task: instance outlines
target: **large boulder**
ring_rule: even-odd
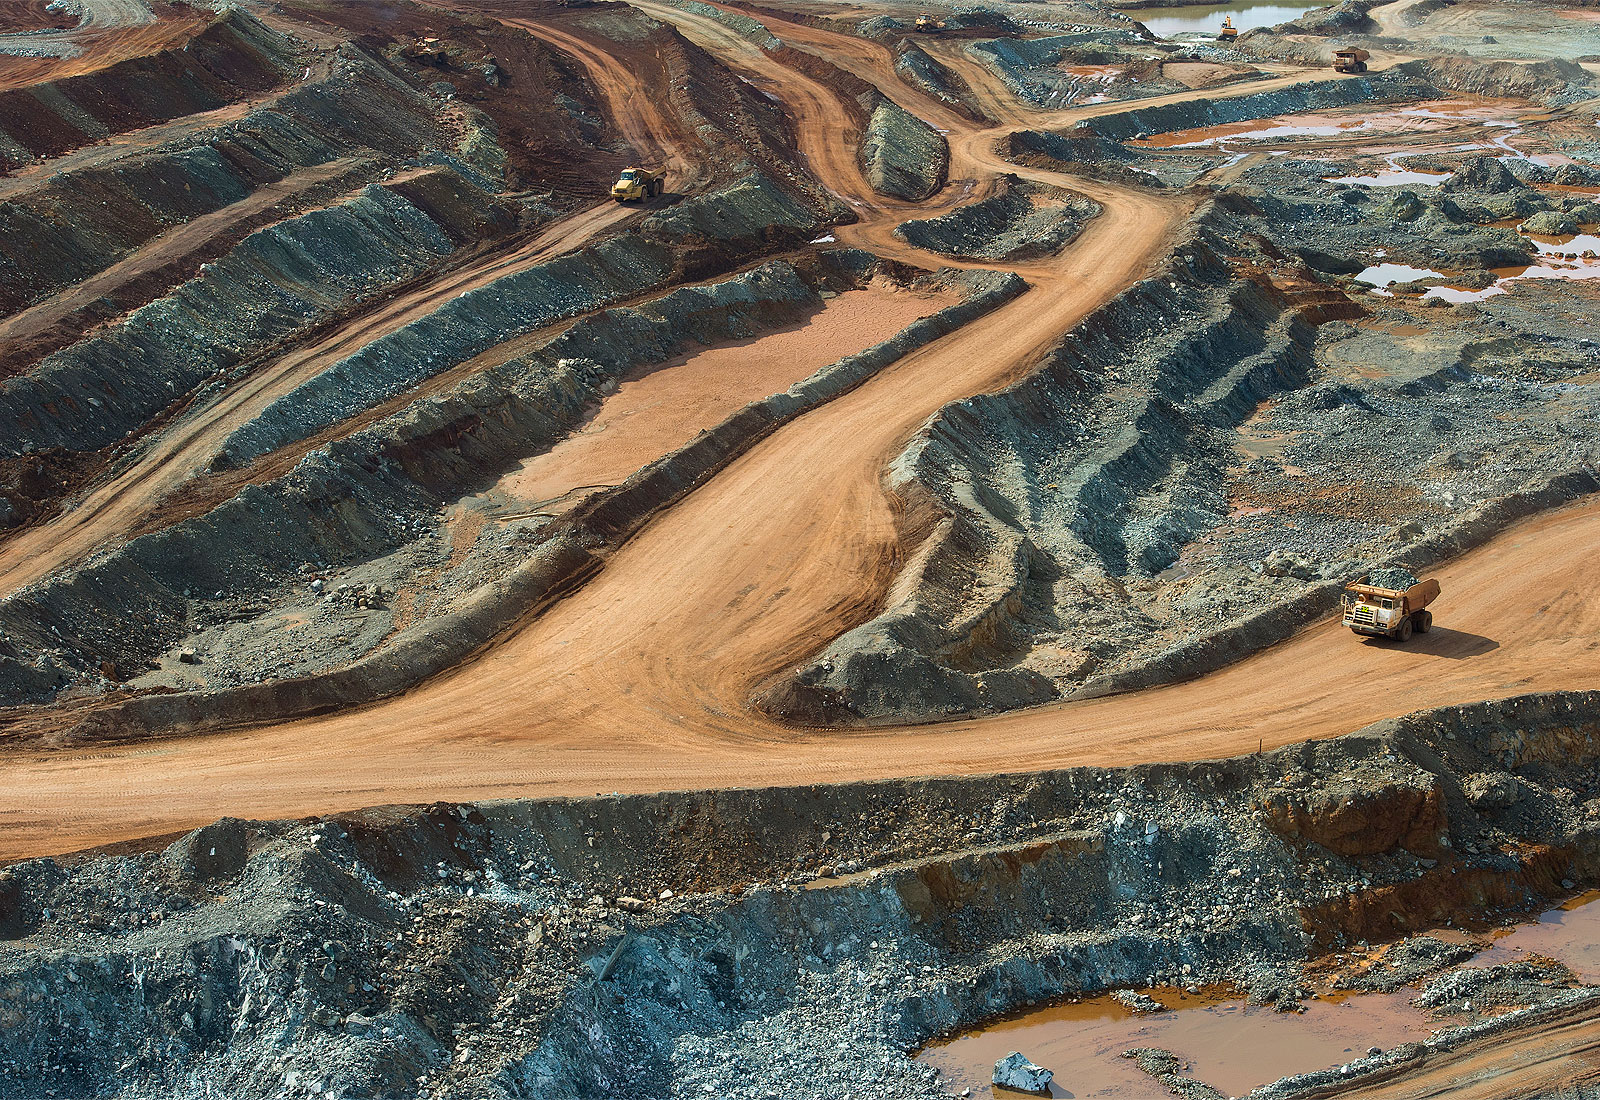
[[[1571,217],[1558,211],[1544,210],[1533,215],[1521,224],[1521,229],[1531,234],[1554,236],[1575,234],[1579,229]]]
[[[992,1080],[994,1084],[1014,1090],[1038,1094],[1046,1094],[1054,1072],[1035,1064],[1019,1052],[1013,1051],[995,1064]]]

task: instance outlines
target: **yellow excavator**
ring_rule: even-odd
[[[1237,28],[1232,24],[1231,16],[1227,16],[1217,35],[1217,41],[1226,43],[1231,42],[1237,39],[1239,32]]]

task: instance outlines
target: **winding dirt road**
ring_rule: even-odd
[[[57,852],[190,827],[223,815],[281,817],[396,802],[821,782],[1214,757],[1331,735],[1419,708],[1546,689],[1600,685],[1600,615],[1587,556],[1600,533],[1600,504],[1574,508],[1526,523],[1443,570],[1438,629],[1403,649],[1356,639],[1329,623],[1204,680],[1136,694],[912,729],[793,731],[751,712],[752,687],[874,612],[904,557],[894,504],[881,473],[930,415],[949,401],[1007,385],[1027,372],[1064,331],[1159,263],[1194,201],[1030,170],[1029,175],[1078,188],[1105,208],[1063,255],[1025,269],[1035,289],[1005,307],[904,359],[859,388],[770,436],[619,549],[596,579],[470,662],[392,701],[341,714],[270,727],[78,753],[11,752],[0,763],[0,857]],[[828,89],[776,61],[714,20],[641,2],[749,77],[778,82],[812,168],[863,214],[840,238],[925,262],[888,232],[913,207],[887,202],[866,190],[852,152],[837,147],[848,120]],[[897,86],[895,97],[950,130],[955,174],[981,180],[1014,168],[991,152],[1002,128],[981,129]],[[627,102],[629,74],[598,66],[590,71],[612,102]],[[859,70],[884,79],[880,64],[849,39]],[[805,35],[806,48],[829,50],[827,34]]]

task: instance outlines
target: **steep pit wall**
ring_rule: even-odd
[[[689,1095],[832,1097],[870,1081],[873,1095],[895,1100],[943,1096],[935,1077],[907,1056],[931,1038],[1058,997],[1155,984],[1235,983],[1261,1002],[1291,1005],[1311,953],[1490,915],[1593,884],[1600,869],[1600,695],[1538,695],[1414,715],[1338,738],[1225,761],[966,778],[366,810],[305,822],[216,822],[160,848],[13,864],[0,878],[0,1084],[11,1093],[208,1095],[391,1094],[425,1088],[438,1097]]]
[[[327,79],[297,87],[238,121],[193,136],[178,144],[124,157],[106,166],[83,167],[9,185],[0,204],[0,311],[11,313],[105,269],[166,229],[226,207],[296,170],[354,155],[381,158],[395,165],[429,150],[449,149],[454,143],[437,119],[434,102],[369,55],[346,43]]]
[[[1416,77],[1444,90],[1478,96],[1528,99],[1555,108],[1594,98],[1597,92],[1595,75],[1576,63],[1564,60],[1551,60],[1527,63],[1482,61],[1461,57],[1446,56],[1407,62],[1394,71]]]
[[[1059,107],[1071,102],[1080,85],[1078,77],[1059,68],[1070,49],[1084,47],[1136,47],[1142,44],[1139,35],[1132,30],[1116,32],[1103,30],[1089,33],[1075,33],[1038,38],[1004,38],[975,42],[965,47],[967,56],[994,73],[1011,93],[1026,102],[1042,107]]]
[[[817,55],[783,45],[772,52],[782,62],[827,86],[835,95],[854,129],[859,133],[858,160],[868,184],[878,193],[910,201],[920,201],[937,192],[947,180],[949,160],[948,142],[939,131],[884,96],[877,86]]]
[[[861,146],[861,155],[869,183],[877,192],[911,201],[920,201],[936,193],[946,182],[949,164],[948,144],[943,134],[886,98],[872,111]]]
[[[1168,568],[1186,543],[1220,522],[1230,509],[1219,488],[1232,457],[1230,434],[1266,397],[1310,378],[1312,328],[1294,314],[1283,294],[1233,273],[1225,258],[1235,245],[1229,216],[1213,208],[1187,231],[1166,269],[1129,289],[1066,336],[1039,371],[1007,390],[955,403],[939,413],[892,466],[890,483],[929,532],[882,614],[844,635],[800,670],[762,688],[760,705],[787,720],[811,725],[851,721],[919,721],[946,713],[1004,709],[1049,700],[1100,664],[1147,645],[1152,625],[1121,584]]]
[[[1392,102],[1421,99],[1438,95],[1437,89],[1414,73],[1398,70],[1391,72],[1346,78],[1335,81],[1317,80],[1264,92],[1216,99],[1199,98],[1178,103],[1132,109],[1089,119],[1083,124],[1098,135],[1118,141],[1176,131],[1373,102]]]
[[[716,192],[684,201],[644,220],[637,234],[620,236],[465,292],[426,316],[368,344],[273,402],[256,418],[230,435],[215,462],[220,470],[242,466],[263,455],[306,438],[400,394],[455,365],[507,340],[668,284],[687,267],[708,266],[711,256],[725,264],[729,257],[799,244],[822,227],[816,215],[762,176],[754,176]]]
[[[293,475],[247,492],[209,515],[134,541],[114,558],[12,601],[0,615],[43,649],[57,630],[83,642],[82,660],[139,646],[123,660],[137,659],[171,644],[186,631],[189,606],[179,586],[258,591],[289,578],[289,561],[346,560],[415,537],[417,518],[434,515],[446,485],[461,492],[460,479],[482,479],[485,468],[543,449],[578,421],[585,398],[635,364],[640,336],[628,326],[655,329],[643,343],[656,355],[716,331],[712,321],[746,332],[750,310],[739,293],[721,315],[695,306],[701,297],[680,291],[682,315],[578,328],[557,341],[550,356],[510,363],[500,376],[476,381],[302,460]],[[610,552],[647,522],[777,427],[850,389],[917,347],[938,338],[1023,291],[1021,279],[980,272],[949,275],[951,284],[968,292],[967,300],[913,324],[891,340],[834,364],[780,395],[755,403],[546,528],[542,540],[511,574],[460,599],[452,611],[403,631],[383,648],[342,669],[307,679],[275,681],[221,692],[138,697],[86,717],[69,738],[125,737],[310,713],[391,695],[466,658],[508,626],[588,577]],[[793,283],[778,267],[741,276],[761,300],[792,297]],[[826,279],[858,280],[874,268],[862,254],[846,253],[823,266]],[[18,692],[26,691],[49,656],[7,663]],[[117,626],[134,607],[147,617],[144,640],[132,641]],[[573,353],[602,355],[609,363],[559,357]],[[272,545],[270,562],[251,548]]]
[[[303,47],[236,7],[224,11],[182,45],[123,61],[91,73],[0,92],[0,171],[14,169],[32,161],[57,156],[101,139],[192,114],[213,110],[285,84],[304,67]]]
[[[1068,190],[1023,180],[1008,174],[997,179],[994,194],[933,219],[907,221],[895,229],[895,236],[919,248],[962,259],[997,261],[1020,261],[1052,255],[1078,237],[1087,221],[1099,213],[1099,205]]]
[[[201,514],[134,540],[101,560],[14,598],[0,614],[37,646],[67,646],[90,669],[103,662],[133,670],[190,631],[190,593],[259,594],[291,579],[296,562],[372,557],[404,544],[436,513],[440,500],[459,496],[520,457],[545,450],[577,425],[608,383],[635,366],[669,357],[690,338],[725,339],[757,327],[792,323],[819,302],[815,289],[789,266],[779,263],[712,286],[685,288],[639,307],[598,312],[528,354],[511,359],[300,460],[287,475],[250,487]],[[143,638],[120,627],[144,607]],[[638,238],[624,236],[618,242],[637,246]]]
[[[220,380],[243,361],[434,265],[483,225],[507,232],[515,223],[487,197],[448,169],[436,169],[431,177],[396,186],[370,186],[354,199],[258,230],[172,293],[131,313],[125,321],[52,355],[25,376],[0,381],[0,424],[6,425],[0,456],[13,458],[59,448],[75,452],[96,452],[144,429],[153,418],[182,401],[210,377]]]
[[[973,122],[986,124],[992,121],[984,114],[973,91],[961,75],[936,60],[914,42],[902,39],[893,49],[895,71],[904,80],[955,110]]]

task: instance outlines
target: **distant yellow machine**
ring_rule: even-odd
[[[630,167],[623,171],[611,190],[611,195],[616,202],[643,201],[660,195],[664,188],[665,170]]]
[[[1217,40],[1221,42],[1231,42],[1238,38],[1239,32],[1237,28],[1232,24],[1231,16],[1226,16],[1217,36]]]
[[[1367,71],[1367,62],[1370,57],[1369,51],[1353,48],[1347,48],[1334,51],[1334,70],[1341,73],[1358,73]]]
[[[946,23],[941,19],[937,19],[926,11],[917,16],[914,25],[916,31],[927,33],[933,33],[946,29]]]

